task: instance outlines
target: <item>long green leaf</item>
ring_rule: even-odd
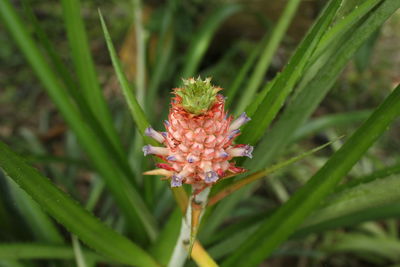
[[[262,136],[269,125],[278,113],[286,98],[293,89],[296,83],[301,76],[308,61],[318,44],[321,38],[331,23],[341,3],[341,0],[332,0],[304,39],[296,50],[294,54],[289,61],[282,74],[278,77],[253,116],[249,124],[244,128],[243,133],[239,138],[239,142],[255,144]]]
[[[261,84],[270,64],[274,54],[283,38],[285,33],[297,10],[300,0],[291,0],[287,2],[287,3],[283,12],[280,17],[280,18],[273,31],[266,46],[261,54],[256,66],[252,74],[249,79],[249,81],[242,94],[239,102],[235,111],[238,114],[242,113],[245,109],[251,102],[257,90]]]
[[[180,0],[171,0],[167,1],[166,8],[163,14],[163,17],[156,51],[155,62],[151,75],[149,75],[149,83],[147,96],[146,113],[151,120],[153,119],[154,109],[152,105],[154,102],[161,83],[163,81],[167,78],[166,75],[168,68],[170,68],[170,63],[173,55],[175,43],[176,36],[175,35],[175,21],[177,8],[180,3]]]
[[[352,180],[335,188],[335,192],[339,192],[359,185],[361,184],[370,182],[379,179],[384,178],[391,175],[400,173],[400,163],[398,163],[391,166],[377,170],[370,174],[362,177],[352,179]]]
[[[345,41],[349,32],[351,33],[351,28],[356,29],[358,23],[363,20],[363,17],[376,7],[378,4],[384,2],[381,0],[370,0],[360,1],[357,0],[353,1],[346,1],[342,7],[338,12],[334,25],[330,27],[321,39],[315,52],[310,60],[306,69],[308,69],[301,81],[299,88],[304,88],[304,84],[308,83],[311,77],[315,76],[316,72],[309,71],[309,67],[316,67],[313,65],[318,65],[318,61],[321,61],[321,58],[328,58],[332,56],[331,52],[328,50],[334,51]],[[345,12],[346,16],[342,16]]]
[[[88,104],[110,139],[116,148],[117,147],[122,153],[122,147],[120,143],[112,121],[110,113],[103,95],[99,86],[93,60],[91,54],[83,20],[81,14],[80,0],[62,0],[63,14],[73,61],[80,87],[82,90]]]
[[[400,259],[400,244],[399,240],[385,236],[375,236],[367,235],[363,233],[345,233],[335,237],[335,243],[328,246],[324,248],[325,251],[331,253],[356,253],[362,258],[366,258],[367,260],[371,256],[380,257],[377,259],[382,259],[389,260],[397,263]]]
[[[313,119],[306,123],[298,129],[296,131],[291,138],[292,142],[296,141],[309,135],[320,131],[327,128],[353,124],[354,123],[362,122],[364,120],[368,118],[371,113],[371,110],[364,110],[362,111],[357,111],[328,115],[314,119]]]
[[[310,225],[307,227],[303,227],[296,231],[290,238],[302,238],[307,235],[311,233],[317,233],[332,229],[336,229],[342,227],[355,225],[367,221],[380,220],[392,218],[400,218],[400,205],[397,203],[390,203],[390,204],[374,207],[348,214],[323,221],[319,223]]]
[[[22,190],[15,183],[12,179],[9,179],[9,186],[10,192],[17,207],[20,212],[22,217],[25,218],[26,222],[29,222],[29,227],[38,241],[45,242],[53,244],[64,244],[64,239],[58,231],[54,223],[30,197]]]
[[[123,71],[115,50],[109,33],[103,17],[99,9],[99,15],[105,38],[109,52],[114,68],[116,74],[121,86],[122,90],[131,113],[133,119],[138,128],[140,134],[144,139],[146,143],[149,143],[155,145],[159,145],[155,140],[144,135],[145,130],[149,125],[147,119],[143,110],[139,104],[135,96]],[[151,202],[155,189],[151,180],[146,180],[144,183],[144,188],[148,190],[145,190],[146,196],[150,196],[149,198]],[[153,234],[150,239],[155,240],[155,233],[153,230]],[[154,224],[153,229],[156,229]]]
[[[380,220],[400,217],[400,206],[396,203],[390,203],[390,204],[374,207],[340,216],[329,219],[316,224],[312,224],[306,227],[302,227],[295,232],[290,238],[295,239],[303,238],[312,233],[320,233],[328,230],[341,228],[342,227],[354,226],[362,222]],[[209,248],[210,255],[215,259],[219,259],[237,250],[244,243],[247,238],[259,228],[263,221],[260,219],[252,221],[254,223],[247,226],[241,226],[239,231],[237,231],[223,239],[218,243]],[[268,217],[264,219],[268,221]]]
[[[22,263],[16,260],[0,260],[0,266],[5,267],[25,267],[27,266]]]
[[[156,141],[148,137],[144,136],[145,128],[149,127],[149,123],[146,118],[145,114],[143,110],[139,104],[127,79],[122,69],[120,62],[118,58],[108,30],[105,21],[99,9],[99,15],[104,35],[113,65],[116,74],[119,81],[126,101],[131,112],[132,117],[139,130],[140,134],[145,138],[146,142],[152,144],[157,145]]]
[[[261,52],[263,47],[264,47],[268,40],[266,35],[263,40],[259,43],[257,45],[255,49],[251,52],[243,66],[242,66],[232,82],[231,83],[227,88],[227,92],[225,95],[227,99],[225,104],[226,108],[230,108],[230,107],[234,101],[240,87],[243,83],[251,68],[254,64],[257,58]]]
[[[311,80],[317,75],[319,70],[326,62],[330,58],[334,57],[337,50],[343,43],[347,42],[347,40],[352,33],[352,30],[357,30],[357,26],[368,14],[374,8],[383,0],[367,0],[362,2],[359,6],[353,8],[351,12],[344,17],[338,17],[336,23],[323,36],[315,52],[309,61],[306,68],[307,69],[298,86],[297,91],[298,92],[307,87]]]
[[[235,232],[231,235],[224,239],[220,242],[214,245],[210,248],[209,247],[209,252],[212,257],[216,259],[220,259],[230,254],[235,252],[236,250],[240,248],[241,244],[243,244],[250,235],[251,235],[259,228],[262,221],[261,221],[253,225],[251,225],[245,228],[243,228]]]
[[[101,140],[103,145],[107,147],[108,151],[113,154],[112,158],[118,158],[117,162],[121,164],[121,168],[127,170],[129,175],[130,174],[128,165],[125,159],[125,155],[121,149],[119,142],[112,141],[107,133],[98,120],[86,100],[81,91],[77,86],[71,75],[61,59],[53,45],[50,41],[47,35],[42,28],[38,20],[33,12],[29,2],[29,0],[24,0],[23,3],[24,9],[33,25],[36,34],[44,51],[48,54],[52,64],[64,83],[68,89],[68,92],[75,101],[81,112],[81,114],[86,123],[92,128]]]
[[[187,55],[185,57],[184,66],[176,84],[181,84],[181,78],[188,78],[194,76],[200,63],[202,58],[206,51],[210,43],[211,39],[213,35],[224,20],[240,10],[242,6],[234,4],[229,4],[231,5],[226,5],[219,8],[215,9],[211,15],[209,15],[200,29],[193,39],[188,49]]]
[[[384,179],[377,180],[364,184],[359,185],[337,193],[330,196],[324,201],[324,205],[319,208],[303,223],[302,227],[306,227],[320,223],[334,218],[343,216],[370,208],[397,203],[399,203],[400,199],[399,189],[400,187],[400,177],[392,176]]]
[[[1,244],[0,242],[0,259],[16,260],[27,259],[73,259],[74,255],[73,248],[69,246],[57,245],[48,245],[32,243],[13,243]],[[85,255],[98,261],[107,262],[111,260],[104,258],[99,255],[92,252],[93,251],[85,250]]]
[[[18,229],[13,222],[12,217],[9,215],[10,213],[6,207],[6,206],[3,199],[3,193],[0,199],[0,226],[2,230],[2,232],[0,232],[0,237],[3,238],[7,235],[13,235],[17,230],[15,229]],[[3,179],[3,175],[0,171],[0,179]],[[0,193],[2,193],[2,190],[0,190]]]
[[[152,118],[151,114],[155,112],[153,104],[156,98],[159,87],[161,83],[165,77],[165,73],[169,67],[169,63],[172,57],[174,45],[175,40],[173,36],[169,36],[171,37],[167,39],[163,42],[163,52],[157,57],[157,61],[154,70],[153,70],[149,84],[146,108],[147,114],[150,118]],[[174,30],[171,26],[171,32]]]
[[[142,11],[143,7],[142,6],[142,0],[133,0],[133,19],[135,30],[136,52],[136,93],[139,104],[143,107],[145,103],[145,89],[146,72],[145,74],[146,68],[146,49],[145,45],[146,45],[143,26]]]
[[[169,217],[163,228],[163,229],[158,238],[154,244],[150,249],[151,254],[156,258],[157,258],[160,263],[164,265],[167,265],[170,259],[179,235],[181,220],[182,222],[182,213],[179,208],[175,208]]]
[[[48,54],[52,64],[58,73],[62,78],[71,96],[75,101],[81,112],[84,119],[95,131],[104,145],[107,145],[107,149],[112,153],[119,157],[118,163],[120,161],[122,168],[126,168],[127,164],[124,160],[125,154],[121,149],[121,145],[116,135],[115,131],[112,128],[108,136],[106,132],[107,130],[102,126],[95,114],[90,107],[81,91],[77,86],[71,75],[51,42],[41,26],[38,20],[30,7],[29,0],[24,0],[23,2],[24,8],[34,27],[36,33],[45,52]],[[110,140],[113,136],[116,140]]]
[[[145,251],[124,237],[118,234],[101,222],[95,217],[67,195],[51,183],[50,180],[44,177],[35,169],[26,164],[20,157],[13,152],[4,144],[0,142],[0,165],[7,175],[11,178],[24,190],[47,212],[70,231],[75,234],[90,247],[115,260],[126,264],[142,266],[159,266]],[[134,258],[130,255],[136,255]]]
[[[317,233],[332,229],[359,224],[359,223],[372,220],[379,220],[400,217],[399,194],[398,195],[399,180],[397,176],[379,181],[375,181],[359,186],[353,187],[340,193],[331,195],[325,202],[326,204],[317,209],[295,233],[290,238],[303,238],[312,233]],[[227,255],[241,246],[248,236],[255,232],[261,226],[262,219],[252,219],[253,223],[246,225],[240,227],[240,231],[236,231],[227,236],[220,242],[209,250],[210,254],[215,258],[219,258]]]
[[[47,91],[67,122],[75,133],[81,144],[88,154],[93,164],[105,180],[116,201],[126,216],[130,226],[136,229],[136,235],[144,241],[148,235],[151,239],[156,239],[157,231],[156,222],[137,191],[132,186],[127,175],[123,170],[118,163],[118,158],[111,157],[109,152],[93,130],[82,119],[74,104],[71,101],[65,88],[59,81],[57,77],[45,60],[38,48],[28,33],[21,20],[20,20],[10,2],[6,0],[0,1],[0,14],[13,37],[29,62]]]
[[[64,82],[70,90],[75,90],[76,86],[72,77],[55,48],[51,42],[32,9],[32,0],[23,0],[22,3],[26,15],[29,19],[29,21],[32,25],[36,35],[40,41],[40,43],[49,57],[55,69],[62,78]]]
[[[319,233],[324,231],[358,224],[366,221],[387,219],[400,217],[400,207],[398,204],[398,177],[394,177],[382,182],[372,182],[362,186],[353,187],[340,194],[331,195],[326,201],[326,205],[318,208],[296,232],[290,238],[303,238],[312,233]],[[252,223],[247,225],[241,225],[239,229],[225,237],[223,240],[209,249],[210,254],[217,259],[227,255],[241,246],[248,236],[255,232],[261,226],[262,219],[251,219]],[[381,174],[387,176],[388,172],[382,170]]]
[[[379,137],[384,133],[396,117],[400,116],[400,86],[398,86],[374,112],[370,117],[349,139],[328,161],[301,189],[297,191],[293,197],[274,213],[243,245],[234,255],[224,262],[223,266],[239,266],[244,264],[247,266],[256,266],[264,259],[270,255],[276,247],[289,237],[291,233],[295,230],[312,210],[316,208],[320,201],[330,193],[336,185],[350,170]]]
[[[47,164],[58,163],[67,164],[70,166],[74,166],[89,170],[91,169],[90,165],[89,163],[82,160],[69,157],[56,156],[52,155],[44,154],[38,154],[34,153],[36,154],[26,154],[25,157],[28,162],[33,164],[36,163],[43,163]]]
[[[340,5],[341,0],[331,0],[324,11],[299,46],[286,67],[283,73],[277,76],[273,82],[268,83],[260,94],[265,96],[254,101],[259,104],[254,115],[249,113],[252,118],[248,125],[244,127],[242,135],[238,137],[238,143],[253,143],[259,139],[272,119],[278,112],[286,97],[290,92],[302,73],[302,70],[308,61],[310,56],[324,32],[328,27],[332,19]],[[232,195],[220,204],[207,222],[207,225],[203,231],[204,236],[211,236],[212,232],[218,227],[243,196],[251,190],[251,186],[238,191],[237,193]],[[255,152],[254,160],[246,161],[246,167],[251,170],[257,170],[268,165],[264,159],[264,154],[269,153],[270,148],[263,148],[263,153],[261,153],[260,148],[256,147]],[[263,155],[256,155],[257,152]]]
[[[310,61],[310,63],[315,62],[328,47],[332,45],[333,42],[340,40],[340,37],[343,37],[350,27],[354,26],[358,21],[375,7],[379,3],[383,0],[365,0],[361,4],[355,8],[347,15],[345,17],[339,18],[339,21],[322,37],[320,42],[317,48]]]
[[[399,7],[392,0],[388,0],[380,5],[356,28],[352,31],[349,30],[347,38],[343,39],[341,44],[336,47],[334,53],[329,57],[324,65],[320,68],[315,76],[309,83],[305,84],[303,88],[290,103],[285,110],[279,120],[265,138],[258,145],[254,153],[254,157],[261,159],[258,161],[248,162],[247,168],[257,168],[257,165],[264,166],[282,152],[284,148],[290,141],[292,135],[306,120],[316,108],[323,98],[333,85],[335,81],[347,63],[352,57],[357,50],[380,25]]]
[[[78,267],[87,267],[87,265],[85,257],[82,251],[82,249],[78,239],[75,235],[72,235],[72,242],[75,259],[77,266]]]

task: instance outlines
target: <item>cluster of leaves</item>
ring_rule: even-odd
[[[161,125],[156,115],[164,111],[154,110],[162,83],[171,78],[178,84],[181,77],[197,77],[200,64],[215,33],[223,21],[236,13],[245,11],[241,5],[225,4],[212,11],[193,35],[181,65],[171,76],[169,62],[173,61],[181,4],[178,0],[169,0],[162,12],[162,22],[158,36],[155,61],[150,69],[146,67],[147,60],[144,53],[146,45],[140,2],[134,1],[134,18],[137,48],[137,72],[134,87],[126,78],[103,17],[99,11],[100,22],[115,71],[135,126],[130,133],[130,152],[125,151],[112,115],[100,88],[87,38],[79,0],[61,0],[75,78],[63,62],[33,13],[28,17],[37,39],[33,38],[10,0],[0,0],[0,17],[11,35],[73,133],[94,171],[93,183],[86,205],[78,202],[58,188],[6,145],[0,142],[0,166],[5,173],[1,180],[6,182],[22,216],[34,233],[37,243],[0,243],[0,261],[9,266],[18,266],[23,259],[76,259],[79,266],[83,266],[100,262],[120,263],[133,266],[159,266],[168,264],[178,235],[182,215],[178,207],[185,208],[188,198],[183,188],[174,189],[172,195],[166,184],[157,179],[143,178],[141,174],[147,164],[138,153],[144,138],[146,143],[155,142],[142,135],[148,124]],[[201,227],[199,241],[193,247],[192,257],[199,266],[216,266],[218,261],[223,266],[256,266],[274,253],[286,253],[277,250],[287,239],[303,238],[311,234],[372,220],[398,217],[400,213],[396,191],[400,182],[389,175],[400,172],[399,164],[340,186],[336,186],[400,114],[400,89],[399,85],[373,112],[346,114],[343,123],[366,120],[310,179],[283,204],[267,211],[254,213],[217,232],[241,201],[253,191],[259,180],[268,174],[309,154],[315,150],[277,165],[270,166],[294,140],[302,138],[310,128],[318,131],[318,121],[306,122],[331,88],[343,69],[357,51],[400,6],[399,0],[367,0],[350,8],[342,15],[342,0],[330,0],[296,49],[281,73],[264,85],[263,80],[275,53],[299,5],[300,0],[289,0],[278,22],[251,53],[239,71],[232,75],[232,83],[227,87],[228,105],[233,106],[236,113],[244,111],[253,119],[244,129],[239,141],[256,145],[253,160],[242,162],[250,173],[217,184],[212,188],[210,202]],[[390,251],[375,251],[385,259],[397,260],[399,243],[386,235],[380,235],[370,230],[374,235],[355,234],[343,237],[330,251],[346,251],[363,248],[359,243],[378,242],[394,248]],[[120,211],[118,223],[114,229],[98,219],[91,212],[103,194],[110,195]],[[7,203],[0,197],[0,227],[14,232],[12,220],[7,214]],[[72,245],[61,234],[51,217],[71,233]],[[81,249],[77,238],[96,251]],[[327,127],[339,121],[336,116],[322,126]],[[173,212],[165,222],[161,220],[172,208]],[[64,186],[73,194],[71,183]],[[284,103],[288,104],[277,119]],[[212,69],[203,73],[212,76]],[[351,237],[354,245],[346,242]],[[80,160],[71,152],[71,158]]]

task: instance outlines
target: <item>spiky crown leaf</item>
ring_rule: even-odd
[[[209,110],[215,102],[217,93],[221,90],[221,88],[215,87],[211,84],[211,78],[207,78],[203,81],[199,76],[197,79],[191,78],[187,79],[183,79],[184,87],[175,89],[175,94],[179,96],[182,100],[181,105],[186,111],[195,115],[199,115]]]

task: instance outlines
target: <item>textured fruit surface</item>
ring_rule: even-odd
[[[251,157],[252,147],[248,145],[236,145],[232,142],[240,133],[239,127],[250,120],[244,113],[235,120],[224,110],[224,97],[217,93],[222,89],[211,85],[210,80],[189,79],[184,81],[184,87],[174,89],[174,96],[172,100],[168,120],[164,122],[166,132],[159,133],[150,127],[146,129],[146,134],[164,145],[166,147],[156,147],[148,145],[143,148],[144,155],[153,154],[162,158],[166,163],[158,164],[158,166],[171,172],[171,187],[181,186],[183,183],[199,185],[210,185],[230,174],[243,172],[243,169],[235,166],[234,162],[231,162],[232,158],[243,156]]]

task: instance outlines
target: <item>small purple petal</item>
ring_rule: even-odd
[[[168,120],[164,120],[165,125],[168,127],[170,126],[170,124]]]
[[[161,134],[165,139],[167,136],[167,132],[161,132]]]
[[[146,156],[150,154],[151,154],[151,150],[152,146],[150,145],[145,145],[142,149],[143,153],[144,151],[144,156]]]
[[[153,131],[155,130],[151,127],[147,127],[145,130],[145,132],[144,132],[146,136],[152,136],[152,131]]]
[[[170,154],[170,150],[164,147],[157,147],[149,145],[147,145],[143,147],[142,150],[143,151],[145,156],[150,155],[148,154],[153,154],[162,156],[166,156]]]
[[[226,152],[224,151],[222,152],[221,152],[219,156],[223,158],[226,158],[230,155]]]
[[[247,145],[244,147],[243,156],[248,156],[246,157],[252,158],[252,153],[254,149],[254,147],[249,145]]]
[[[149,128],[146,128],[145,132],[144,132],[146,136],[148,136],[152,138],[157,141],[157,142],[162,143],[166,140],[165,139],[159,132],[155,131],[152,127],[147,127]]]
[[[182,182],[183,178],[175,174],[172,176],[171,183],[171,187],[177,187],[182,186]]]
[[[236,129],[232,131],[231,131],[229,136],[227,137],[230,139],[234,138],[239,132],[240,134],[240,129]]]
[[[251,120],[246,114],[244,111],[237,119],[232,122],[229,129],[232,130],[238,129],[239,128],[244,124],[248,122],[250,120]]]
[[[243,120],[244,122],[245,123],[251,120],[251,118],[247,116],[247,115],[244,111],[240,116],[239,118]]]
[[[205,182],[208,183],[213,183],[217,181],[219,177],[218,176],[216,172],[214,171],[209,171],[205,173]]]
[[[199,157],[195,155],[191,154],[189,154],[186,158],[187,162],[189,163],[193,163],[199,160]]]
[[[171,155],[166,158],[168,161],[176,161],[177,160],[175,156],[173,155]]]

